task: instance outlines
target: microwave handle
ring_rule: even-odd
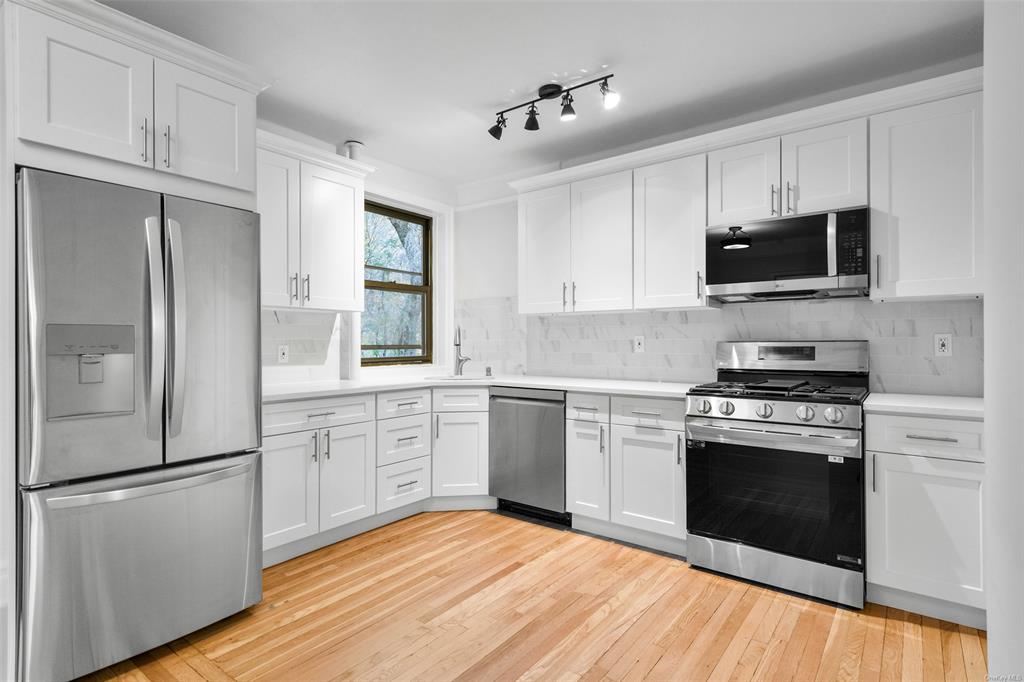
[[[833,212],[827,214],[826,236],[827,244],[827,276],[832,277],[837,276],[838,272],[837,233],[837,214]]]

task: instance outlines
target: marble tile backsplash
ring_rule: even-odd
[[[529,374],[652,380],[705,382],[715,378],[714,354],[717,341],[744,340],[867,339],[870,343],[871,389],[876,391],[975,396],[982,396],[982,303],[978,301],[901,303],[874,303],[864,300],[775,302],[732,305],[716,310],[688,311],[661,311],[522,317],[515,312],[515,298],[467,299],[457,303],[456,320],[465,327],[464,342],[471,349],[476,342],[480,358],[500,372],[514,372],[521,367]],[[935,357],[933,347],[935,333],[950,333],[953,337],[953,356]],[[646,353],[632,353],[632,341],[635,336],[645,336]]]
[[[262,314],[262,352],[263,380],[265,385],[303,381],[332,380],[346,377],[350,354],[349,332],[351,321],[351,315],[317,311],[263,309]],[[289,363],[278,363],[277,351],[280,345],[288,345]]]

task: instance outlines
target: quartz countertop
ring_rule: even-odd
[[[982,421],[984,417],[983,398],[886,393],[870,393],[864,404],[864,411],[868,414],[889,414],[910,416],[950,418]]]
[[[426,377],[422,378],[398,379],[345,380],[272,385],[264,387],[263,402],[270,403],[321,398],[362,393],[374,393],[418,388],[460,386],[506,386],[522,388],[552,389],[588,393],[598,393],[682,399],[696,383],[659,382],[655,381],[633,381],[591,378],[510,375],[489,377],[481,376],[456,380]]]

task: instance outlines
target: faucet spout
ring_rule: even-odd
[[[461,327],[457,325],[455,332],[454,346],[455,348],[455,376],[462,376],[464,366],[471,358],[462,354]]]

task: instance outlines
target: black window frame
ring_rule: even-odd
[[[362,343],[362,332],[360,328],[360,358],[361,366],[368,367],[379,366],[432,364],[433,297],[432,280],[432,217],[426,216],[368,200],[364,204],[364,211],[381,215],[421,225],[423,229],[423,260],[422,285],[407,284],[396,282],[383,282],[364,278],[364,301],[366,291],[371,290],[421,294],[423,302],[423,354],[416,356],[381,357],[363,357],[363,351],[367,349],[402,349],[418,347],[393,344],[384,344],[367,346]],[[366,264],[366,255],[364,246],[364,268],[369,267],[376,270],[389,269]],[[421,274],[395,270],[407,274]]]

